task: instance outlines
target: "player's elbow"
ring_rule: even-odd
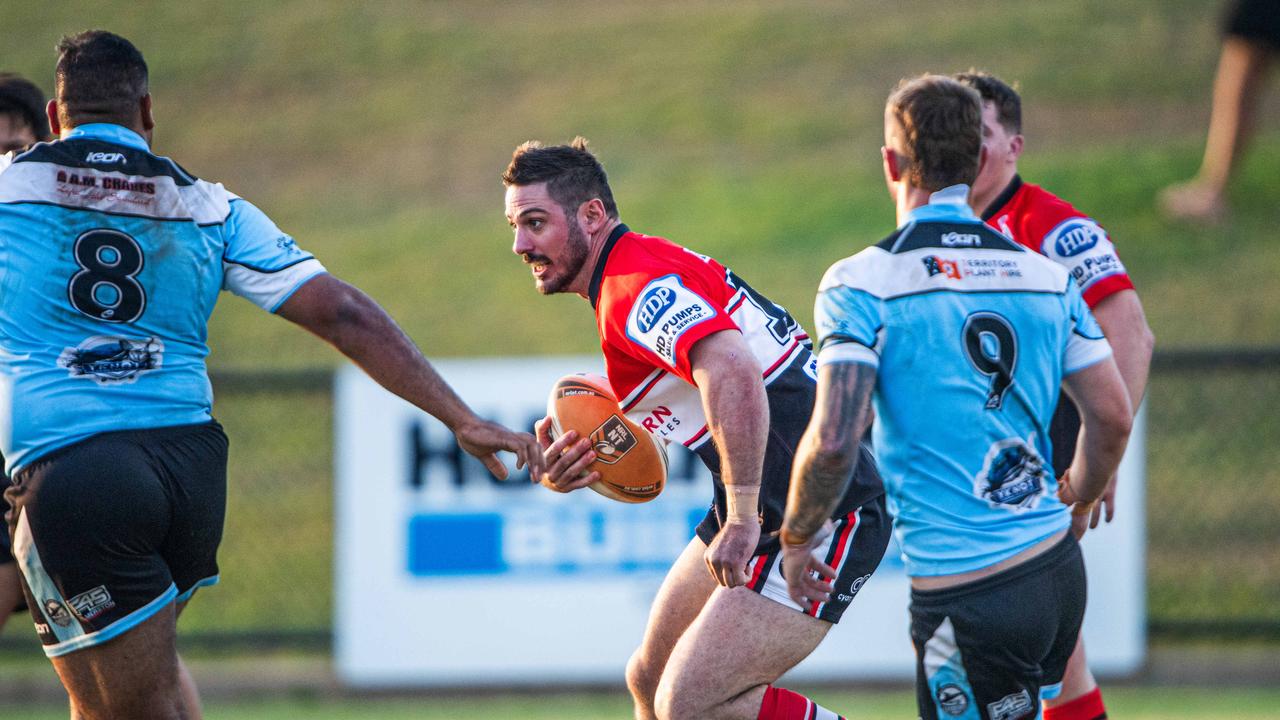
[[[842,438],[829,437],[825,438],[817,437],[812,447],[812,465],[816,471],[828,476],[844,474],[851,472],[857,456],[857,444],[849,442]]]
[[[1093,418],[1099,437],[1105,442],[1123,447],[1132,430],[1133,416],[1127,395],[1118,393],[1110,402],[1102,403],[1094,409]]]
[[[341,349],[350,339],[362,336],[366,330],[375,324],[376,316],[375,306],[371,299],[357,288],[347,283],[339,281],[333,284],[327,301],[316,319],[316,333]]]

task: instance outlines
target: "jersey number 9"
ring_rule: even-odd
[[[970,362],[979,373],[991,378],[985,405],[985,409],[998,409],[1002,407],[1004,395],[1012,384],[1017,357],[1017,339],[1013,327],[1006,318],[994,312],[975,312],[966,319],[962,333],[964,351]]]

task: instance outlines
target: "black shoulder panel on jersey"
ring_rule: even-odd
[[[887,249],[896,254],[916,250],[928,248],[959,249],[991,249],[1023,252],[1025,248],[982,223],[925,222],[912,223],[909,227],[910,231],[895,248],[891,245]]]
[[[903,228],[899,228],[887,237],[876,244],[876,246],[886,251],[892,252],[893,247],[903,232]]]
[[[153,177],[171,177],[178,186],[192,186],[197,179],[169,159],[156,156],[144,150],[94,139],[74,138],[66,141],[38,144],[15,159],[14,164],[26,162],[49,163],[68,168],[95,170],[101,172],[116,172],[134,176]]]

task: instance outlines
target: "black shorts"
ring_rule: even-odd
[[[926,720],[952,719],[1013,720],[1039,717],[1042,700],[1057,698],[1067,663],[1076,644],[1086,605],[1085,571],[1078,543],[1070,534],[1064,540],[1037,557],[991,577],[952,588],[911,592],[911,634],[917,657],[917,700],[920,717]]]
[[[1242,38],[1269,46],[1272,51],[1280,51],[1280,3],[1275,0],[1236,0],[1229,4],[1224,20],[1224,34]]]
[[[216,552],[221,539],[225,512],[227,440],[220,425],[213,423],[100,434],[43,456],[18,471],[5,497],[13,508],[8,519],[15,557],[26,582],[27,600],[47,656],[54,657],[111,640],[173,602],[187,600],[197,588],[217,582]]]
[[[14,562],[11,547],[11,540],[7,531],[0,535],[0,565],[2,565]],[[0,474],[0,514],[8,514],[9,506],[3,495],[10,485],[10,481],[7,476]]]
[[[836,518],[834,532],[817,550],[827,564],[837,569],[830,601],[802,607],[790,598],[780,559],[780,548],[754,557],[748,565],[749,589],[788,607],[833,624],[838,623],[845,611],[879,565],[890,540],[892,527],[883,494],[843,516]]]
[[[1060,393],[1059,399],[1051,423],[1049,435],[1052,447],[1052,461],[1054,471],[1059,478],[1069,468],[1075,453],[1082,421],[1077,408],[1071,399],[1064,393]]]

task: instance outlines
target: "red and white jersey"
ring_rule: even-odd
[[[1026,183],[1016,174],[1010,184],[982,215],[982,219],[990,226],[1010,237],[1020,244],[1046,256],[1067,268],[1075,279],[1087,304],[1092,308],[1108,296],[1134,287],[1106,231],[1094,221],[1067,202],[1038,186]]]
[[[740,331],[759,365],[769,405],[770,425],[761,477],[760,508],[763,532],[755,554],[774,553],[788,493],[792,460],[812,413],[816,394],[816,363],[808,336],[784,309],[763,296],[715,260],[660,238],[635,233],[620,224],[607,240],[589,286],[589,298],[595,309],[608,378],[626,416],[659,438],[687,446],[711,470],[715,485],[712,506],[697,529],[698,537],[709,544],[724,522],[725,492],[720,476],[720,458],[707,426],[701,396],[693,377],[689,353],[697,341],[722,330]],[[831,517],[842,517],[885,493],[871,453],[863,446],[851,481]]]
[[[740,330],[761,368],[766,389],[789,369],[795,369],[816,380],[816,366],[808,336],[786,311],[759,294],[714,260],[660,238],[633,233],[623,224],[608,239],[590,286],[590,298],[595,308],[607,375],[626,416],[665,440],[680,443],[695,451],[710,440],[700,394],[693,378],[689,352],[697,341],[721,330]],[[807,423],[808,416],[794,418],[797,423]]]

